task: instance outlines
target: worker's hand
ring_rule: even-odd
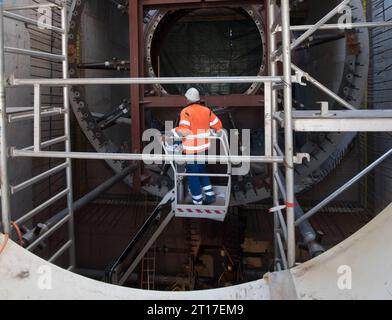
[[[175,139],[174,134],[175,133],[170,132],[166,132],[166,133],[162,135],[162,140],[166,143],[174,144],[173,143]]]
[[[176,139],[180,139],[182,138],[182,134],[178,132],[174,129],[166,133],[166,137],[174,140]]]
[[[171,153],[177,154],[181,154],[183,150],[183,146],[181,144],[175,143],[174,144],[168,145],[166,145],[166,150]]]
[[[211,130],[213,136],[218,137],[222,137],[223,133],[222,130],[218,131],[218,132],[214,130]]]
[[[184,137],[184,134],[180,131],[175,130],[177,129],[172,129],[171,131],[173,134],[175,138],[179,138],[180,139]]]
[[[169,138],[173,138],[175,135],[173,131],[168,131],[170,132],[166,132],[165,135],[165,136]]]

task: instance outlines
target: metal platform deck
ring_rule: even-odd
[[[331,110],[326,113],[315,110],[313,111],[293,111],[293,118],[294,130],[298,132],[387,132],[392,131],[392,110],[351,110],[337,111]],[[284,117],[283,112],[278,112],[276,116],[282,124]]]

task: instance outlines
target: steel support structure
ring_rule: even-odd
[[[294,182],[294,142],[293,138],[292,99],[292,93],[291,50],[290,13],[290,0],[281,0],[281,7],[282,39],[282,56],[284,80],[284,120],[285,140],[286,192],[286,209],[287,231],[287,260],[289,268],[294,267],[295,263],[296,244],[295,243],[295,205]]]
[[[269,72],[272,77],[278,75],[278,62],[275,58],[277,51],[277,34],[274,29],[281,23],[282,35],[282,46],[281,51],[283,74],[283,112],[285,151],[281,156],[284,156],[285,174],[285,183],[280,180],[280,174],[278,164],[272,164],[272,195],[274,208],[270,210],[274,215],[274,226],[275,268],[277,270],[290,268],[295,266],[296,247],[295,232],[295,214],[294,171],[294,142],[293,137],[292,98],[292,84],[291,55],[290,6],[289,0],[281,0],[280,16],[277,15],[277,4],[275,0],[267,0],[265,5],[267,12],[269,64]],[[271,104],[272,115],[273,114],[270,139],[272,146],[272,156],[278,156],[279,149],[278,142],[280,124],[274,115],[278,112],[278,98],[277,89],[272,93]],[[280,190],[284,190],[286,204],[280,205]],[[284,208],[286,211],[286,219],[284,219],[283,214]]]
[[[65,161],[67,165],[65,169],[66,173],[66,182],[68,191],[67,198],[67,206],[69,219],[68,228],[69,240],[71,243],[69,247],[70,257],[70,267],[72,271],[76,266],[75,239],[74,223],[73,192],[72,167],[72,162],[71,158],[66,158]],[[64,60],[62,63],[62,67],[63,79],[65,80],[69,78],[68,51],[68,13],[67,2],[65,1],[61,10],[61,29],[63,30],[61,38],[62,42],[62,55],[64,56]],[[65,149],[66,152],[71,152],[71,113],[69,93],[69,86],[64,85],[63,90],[64,125]]]
[[[285,160],[286,174],[285,181],[282,181],[277,164],[273,164],[273,173],[272,194],[274,208],[270,209],[274,216],[275,256],[275,269],[279,270],[295,266],[296,247],[295,242],[295,229],[315,214],[327,204],[355,183],[391,155],[391,150],[328,197],[318,205],[296,220],[295,207],[300,205],[295,199],[294,188],[294,172],[295,158],[293,148],[293,132],[297,130],[302,131],[327,131],[331,132],[350,131],[388,131],[392,120],[391,114],[386,110],[382,110],[377,114],[357,110],[356,108],[301,69],[291,63],[291,51],[313,34],[319,30],[330,30],[360,28],[392,27],[392,22],[367,22],[355,23],[343,26],[339,24],[326,24],[330,19],[340,12],[341,8],[349,4],[350,0],[342,0],[339,5],[329,12],[319,21],[315,25],[290,26],[290,0],[281,0],[281,14],[279,18],[276,13],[277,4],[275,0],[267,0],[265,6],[268,11],[268,23],[269,31],[268,35],[270,60],[269,67],[270,75],[275,75],[278,61],[282,62],[284,77],[284,91],[283,112],[279,112],[274,93],[272,100],[273,119],[272,142],[274,147],[273,155],[283,156]],[[296,73],[298,78],[303,78],[332,98],[349,111],[336,112],[342,116],[324,114],[326,110],[316,113],[310,111],[304,113],[314,126],[309,129],[309,123],[301,125],[298,118],[303,113],[295,114],[292,109],[292,70]],[[278,130],[281,125],[285,129],[285,149],[283,153],[278,143]],[[298,39],[291,40],[291,31],[305,31]],[[282,47],[277,49],[276,37],[281,33]],[[375,128],[365,121],[373,122],[373,126],[379,125]],[[283,210],[286,210],[286,221],[283,216]],[[285,199],[285,204],[280,203],[281,198]],[[317,126],[323,127],[319,130],[315,130]],[[336,123],[338,119],[342,123]]]
[[[283,215],[281,210],[273,213],[274,215],[274,261],[275,268],[279,270],[283,269],[286,261],[286,256],[282,252],[279,240],[278,233],[283,232],[287,242],[287,230]],[[270,58],[276,50],[277,44],[276,33],[272,32],[275,23],[277,7],[275,2],[266,0],[267,22],[267,28],[271,31],[267,32],[268,40],[267,38],[268,45],[267,45],[269,56]],[[279,189],[278,182],[274,177],[279,174],[279,165],[274,163],[272,166],[272,173],[271,177],[272,183],[272,191],[273,205],[276,209],[280,206],[279,199]],[[278,130],[279,130],[277,121],[273,118],[272,121],[271,133],[272,153],[273,156],[278,156],[277,151],[274,146],[278,144]],[[273,89],[271,100],[271,111],[273,115],[278,111],[278,98],[277,91]],[[269,75],[274,76],[278,75],[278,65],[276,61],[272,59],[269,59]]]

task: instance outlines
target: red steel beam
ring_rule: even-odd
[[[139,78],[141,74],[140,71],[140,47],[141,43],[139,33],[141,21],[143,20],[143,16],[140,16],[140,11],[139,0],[135,0],[129,2],[129,21],[130,53],[130,76],[133,78]],[[139,85],[131,85],[131,112],[132,124],[131,128],[132,148],[132,152],[136,153],[140,153],[142,148],[141,141],[141,130],[140,93],[140,89]],[[134,173],[134,187],[135,191],[140,190],[141,184],[141,167]]]
[[[264,96],[250,95],[230,95],[226,96],[208,96],[202,98],[208,106],[213,107],[227,107],[225,108],[233,107],[237,108],[246,107],[255,107],[259,108],[263,106],[264,100]],[[165,96],[163,97],[153,96],[151,97],[146,97],[141,102],[145,108],[175,108],[184,107],[186,104],[185,98],[181,96]]]
[[[176,9],[185,8],[196,7],[200,8],[217,7],[237,7],[245,5],[262,5],[264,0],[243,0],[239,1],[231,0],[174,0],[140,0],[143,6],[150,8],[148,9],[157,8],[178,8]]]

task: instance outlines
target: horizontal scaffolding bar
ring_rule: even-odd
[[[34,118],[34,113],[32,112],[18,112],[20,113],[16,113],[10,114],[8,116],[8,122],[11,123],[22,121],[30,120]],[[60,108],[50,108],[46,109],[42,109],[41,114],[41,118],[45,118],[54,116],[61,115],[65,112],[64,109]],[[33,108],[30,109],[33,110]]]
[[[45,202],[32,210],[28,213],[26,214],[16,221],[16,224],[21,225],[32,218],[39,213],[50,206],[51,205],[67,195],[67,194],[71,191],[67,188],[55,196]]]
[[[4,17],[11,19],[29,24],[36,25],[40,27],[60,33],[64,33],[64,30],[60,28],[53,26],[54,25],[40,23],[36,20],[25,17],[21,15],[10,12],[4,11]]]
[[[348,29],[367,28],[388,27],[392,27],[392,22],[359,22],[361,23],[341,24],[326,24],[322,26],[319,27],[318,30],[333,30],[337,29],[344,30]],[[291,26],[290,29],[292,31],[306,31],[313,27],[313,25],[298,25],[296,26]],[[281,32],[283,28],[279,27],[275,30],[278,32]]]
[[[69,165],[68,163],[64,163],[43,173],[34,177],[33,178],[15,186],[11,186],[11,194],[15,194],[27,188],[32,185],[41,181],[46,178],[55,174],[68,167]]]
[[[70,218],[69,214],[68,216],[65,217],[60,221],[51,229],[36,240],[30,245],[25,249],[30,251],[35,249],[40,243],[48,238],[56,231],[61,228],[64,224],[68,222]]]
[[[346,190],[357,182],[363,177],[365,176],[380,164],[392,155],[392,149],[391,149],[362,171],[341,187],[312,209],[310,210],[304,215],[295,222],[296,227],[303,222],[311,217],[318,212]]]
[[[35,9],[52,7],[59,8],[59,10],[62,6],[58,4],[50,3],[47,3],[43,4],[37,4],[33,5],[19,6],[4,8],[4,11],[17,11]]]
[[[33,110],[33,107],[7,107],[6,112],[7,115],[12,114],[17,114],[29,112]]]
[[[41,143],[41,149],[44,149],[52,146],[66,141],[67,139],[67,137],[65,136],[60,136],[62,137],[55,138],[51,140],[47,141]],[[34,150],[34,146],[30,146],[30,147],[25,148],[21,151],[30,151]]]
[[[72,159],[103,160],[134,161],[148,161],[155,162],[159,161],[166,162],[186,162],[188,163],[201,161],[215,163],[215,162],[222,163],[269,163],[283,163],[283,157],[250,156],[223,156],[201,155],[194,156],[190,155],[168,155],[164,154],[158,155],[148,154],[104,153],[71,152],[42,151],[38,152],[22,150],[18,150],[14,148],[11,148],[11,157],[52,158],[56,158],[63,159],[67,158]]]
[[[301,132],[392,132],[392,110],[367,110],[353,110],[339,111],[331,110],[326,114],[322,115],[320,111],[315,110],[303,111],[293,111],[293,119],[294,131]],[[280,118],[280,122],[283,123],[284,116],[283,112],[276,115]]]
[[[240,83],[260,83],[273,82],[278,83],[282,82],[282,77],[255,76],[243,77],[177,77],[155,78],[95,78],[51,79],[22,79],[12,78],[10,79],[11,85],[16,86],[29,85],[27,86],[37,85],[57,87],[62,87],[68,85],[126,85],[149,84],[216,84],[233,83],[231,84]]]
[[[59,55],[46,52],[31,50],[18,48],[12,47],[5,47],[4,50],[6,53],[17,54],[26,55],[39,58],[47,58],[53,60],[65,61],[65,58],[63,55]]]
[[[70,240],[62,246],[48,261],[49,263],[53,263],[68,250],[69,250],[72,244],[72,240]]]
[[[228,178],[231,176],[227,174],[203,174],[185,173],[177,173],[177,176],[190,177],[208,177],[215,178],[219,177],[224,178]]]

